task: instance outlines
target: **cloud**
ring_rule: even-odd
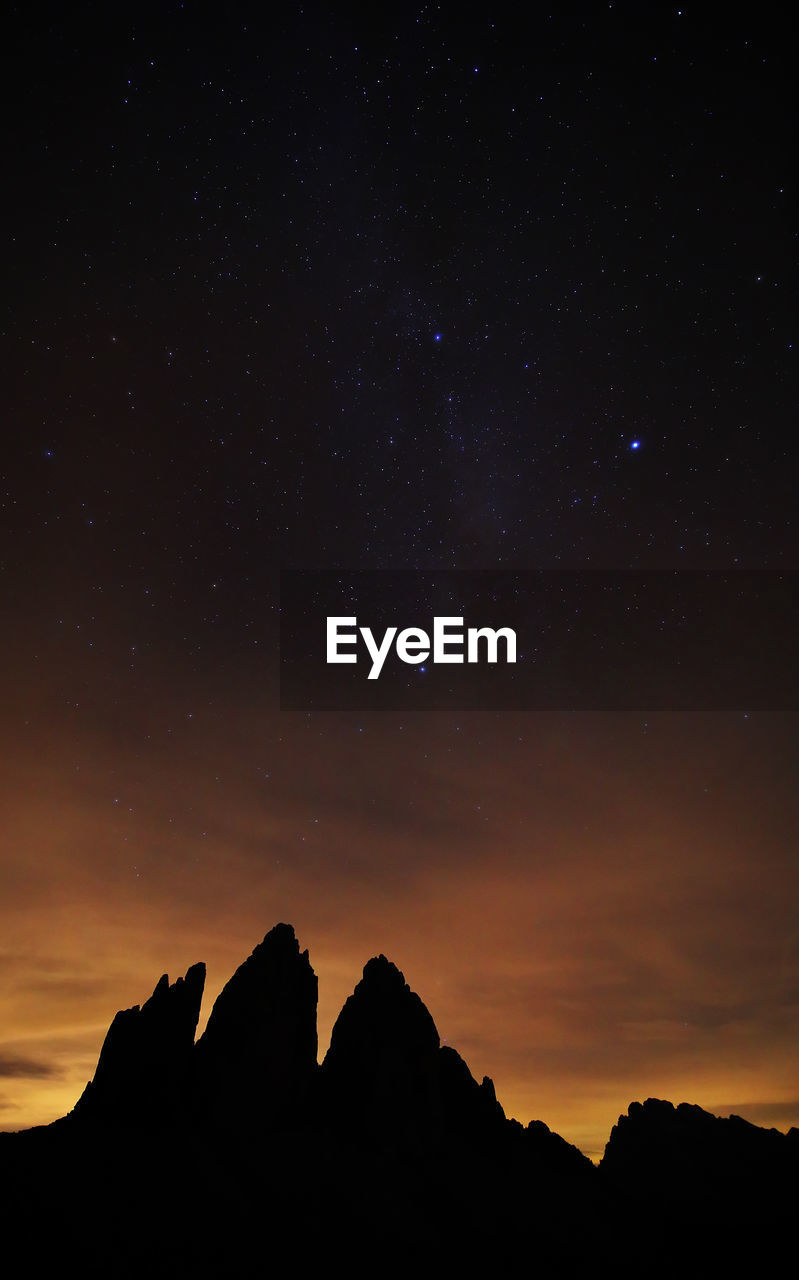
[[[796,1123],[795,1117],[799,1114],[799,1100],[792,1099],[782,1101],[723,1103],[713,1108],[714,1113],[724,1116],[731,1115],[738,1115],[757,1125],[768,1127],[772,1123],[779,1127],[787,1127],[789,1123]]]
[[[62,1072],[52,1064],[45,1063],[0,1050],[0,1077],[9,1078],[25,1078],[32,1079],[59,1078]]]
[[[20,982],[20,989],[25,992],[48,995],[64,1000],[70,999],[84,1000],[89,996],[105,993],[110,985],[106,978],[57,977],[42,977]]]

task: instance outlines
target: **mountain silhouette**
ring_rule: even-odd
[[[205,1030],[196,1045],[190,1086],[193,1110],[223,1128],[242,1123],[262,1131],[286,1126],[308,1103],[317,1070],[317,1015],[318,983],[306,951],[301,952],[292,926],[278,923],[237,970],[216,999]]]
[[[712,1274],[747,1259],[763,1273],[771,1243],[778,1243],[794,1210],[799,1170],[799,1131],[762,1130],[737,1117],[721,1119],[693,1106],[654,1100],[632,1104],[613,1129],[599,1168],[539,1120],[524,1126],[506,1117],[488,1077],[477,1083],[459,1053],[441,1042],[432,1016],[396,966],[383,955],[370,959],[334,1025],[327,1055],[317,1064],[317,977],[290,924],[277,924],[222,988],[201,1037],[195,1041],[205,978],[205,965],[195,964],[172,985],[164,974],[143,1006],[118,1012],[109,1027],[94,1074],[71,1113],[51,1126],[0,1136],[0,1186],[13,1230],[25,1244],[28,1270],[48,1275],[73,1258],[85,1275],[250,1275],[287,1263],[302,1273],[340,1256],[347,1268],[378,1273],[438,1267],[537,1269],[542,1275],[577,1276],[590,1266],[611,1265],[616,1276],[678,1268],[681,1275]]]
[[[170,1120],[176,1099],[184,1089],[190,1071],[206,973],[204,963],[194,965],[171,986],[166,973],[161,977],[149,999],[142,1005],[118,1012],[112,1022],[102,1047],[95,1074],[76,1105],[73,1114],[87,1120],[108,1123],[164,1123]]]

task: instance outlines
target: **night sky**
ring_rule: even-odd
[[[542,1119],[596,1159],[612,1124],[633,1098],[664,1096],[783,1128],[798,1123],[797,714],[520,712],[301,713],[278,710],[278,577],[280,569],[798,569],[793,352],[795,233],[790,42],[768,7],[639,5],[319,7],[165,4],[18,7],[5,28],[3,382],[0,518],[2,717],[0,724],[0,1127],[16,1129],[63,1115],[82,1092],[115,1009],[143,1001],[161,973],[208,961],[210,998],[271,926],[289,920],[320,977],[320,1044],[371,954],[393,958],[477,1077],[490,1073],[508,1114]]]

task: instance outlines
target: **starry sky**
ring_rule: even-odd
[[[784,1128],[799,1122],[796,713],[296,712],[278,710],[278,583],[281,569],[799,569],[795,507],[793,324],[795,225],[788,34],[765,5],[734,14],[721,6],[637,4],[361,7],[86,3],[12,12],[5,38],[3,376],[1,519],[0,1127],[19,1128],[63,1115],[90,1076],[110,1017],[201,958],[209,963],[207,1002],[274,922],[292,922],[320,977],[320,1044],[372,953],[393,958],[477,1077],[490,1073],[509,1115],[544,1120],[596,1159],[614,1120],[633,1098],[661,1095]]]

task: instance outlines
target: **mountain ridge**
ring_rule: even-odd
[[[653,1099],[633,1103],[614,1125],[598,1167],[539,1119],[525,1125],[506,1116],[488,1076],[478,1082],[454,1047],[442,1045],[434,1020],[399,968],[382,954],[370,959],[336,1019],[325,1057],[317,1061],[317,976],[291,925],[280,923],[267,933],[218,994],[201,1037],[196,1038],[206,967],[197,963],[171,985],[163,974],[148,1001],[114,1015],[92,1077],[71,1112],[49,1126],[0,1136],[0,1177],[11,1210],[33,1233],[41,1206],[76,1245],[87,1202],[93,1205],[99,1264],[113,1254],[117,1274],[139,1274],[155,1254],[200,1276],[245,1263],[267,1226],[281,1252],[299,1244],[316,1264],[325,1262],[327,1237],[343,1233],[360,1262],[389,1247],[410,1263],[415,1254],[517,1265],[534,1235],[536,1255],[554,1274],[573,1275],[600,1256],[633,1262],[655,1236],[676,1264],[688,1250],[716,1266],[721,1248],[737,1258],[788,1219],[799,1184],[799,1131],[763,1130],[736,1117],[718,1118],[694,1105]],[[54,1244],[41,1241],[42,1263],[55,1264]],[[719,1246],[719,1223],[729,1234]]]

